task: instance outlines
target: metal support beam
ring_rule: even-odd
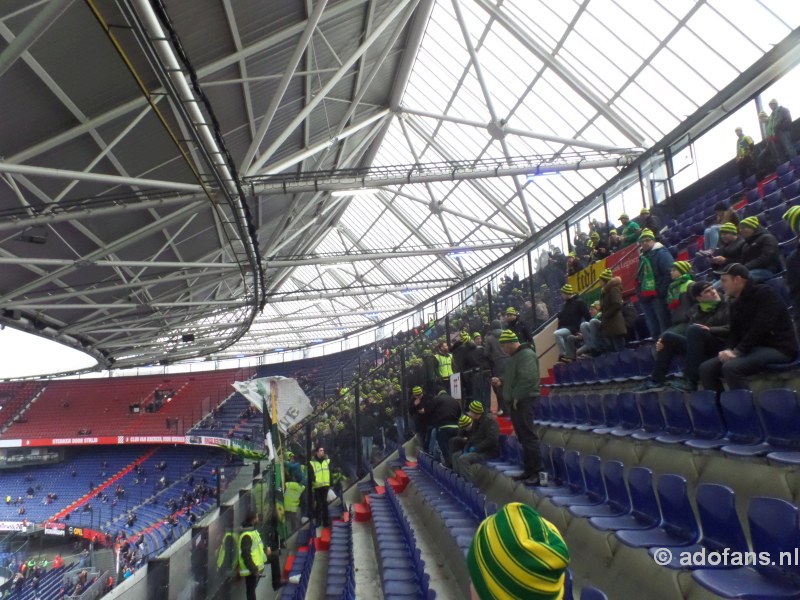
[[[458,280],[454,279],[449,281],[443,281],[440,283],[413,283],[401,285],[387,286],[378,286],[365,288],[346,290],[338,290],[330,292],[316,292],[312,291],[301,293],[277,294],[269,294],[267,305],[276,303],[320,300],[325,299],[334,299],[346,296],[377,295],[390,294],[396,292],[405,293],[410,293],[417,290],[428,289],[444,289],[454,284]]]
[[[69,6],[73,0],[50,0],[26,26],[24,30],[5,48],[0,56],[0,77],[2,77],[15,62],[49,28]]]

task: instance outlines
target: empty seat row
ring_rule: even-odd
[[[642,380],[651,374],[655,363],[652,345],[642,345],[638,348],[606,353],[596,358],[583,358],[568,364],[558,363],[553,368],[554,383],[548,386],[555,388],[577,385],[588,385],[607,384],[613,382],[625,382]]]
[[[355,574],[352,527],[352,514],[347,514],[347,520],[333,522],[332,526],[325,594],[325,600],[355,600]]]
[[[433,600],[436,596],[435,592],[429,588],[429,577],[424,570],[424,563],[416,543],[416,539],[408,521],[403,512],[392,486],[386,486],[383,494],[373,493],[369,496],[382,585],[385,600],[404,600],[408,599]]]
[[[612,532],[621,543],[636,548],[646,549],[658,564],[668,568],[693,570],[693,577],[699,583],[724,598],[797,598],[800,590],[797,586],[800,568],[795,559],[800,543],[800,512],[796,506],[782,499],[765,497],[753,497],[748,505],[749,544],[736,511],[735,492],[727,486],[706,482],[698,484],[694,495],[698,514],[693,511],[686,479],[676,474],[663,474],[657,478],[654,491],[652,470],[642,467],[632,467],[625,478],[623,463],[613,460],[603,463],[599,455],[580,456],[579,452],[557,447],[550,453],[547,447],[547,463],[554,481],[554,487],[535,488],[535,492],[577,517],[586,518],[595,529]],[[709,559],[701,561],[694,559],[699,554]]]
[[[714,391],[697,391],[687,395],[678,391],[635,393],[628,392],[618,393],[543,397],[540,402],[538,423],[549,427],[571,429],[671,444],[684,444],[694,449],[707,450],[720,448],[725,454],[736,456],[764,456],[773,461],[786,464],[800,464],[800,407],[796,393],[788,389],[772,389],[761,392],[756,399],[750,390],[734,390],[723,392],[718,403]]]

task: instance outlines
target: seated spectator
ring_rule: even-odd
[[[465,414],[460,417],[458,422],[459,430],[458,434],[449,441],[451,460],[455,463],[457,458],[456,454],[462,452],[465,448],[469,447],[469,439],[471,434],[474,430],[473,426],[474,422],[470,416]]]
[[[706,229],[704,233],[704,243],[703,248],[705,252],[710,252],[717,247],[721,231],[722,225],[729,223],[736,225],[739,223],[739,218],[736,212],[729,207],[727,203],[723,202],[719,202],[714,206],[715,216],[715,223]]]
[[[671,331],[683,334],[688,326],[689,318],[689,311],[694,303],[694,299],[687,292],[689,286],[693,281],[693,277],[691,272],[692,266],[690,262],[686,261],[675,261],[672,266],[671,271],[671,276],[672,280],[668,288],[667,295],[667,306],[670,312],[670,318],[671,324],[667,331]]]
[[[798,339],[800,339],[800,204],[790,208],[783,216],[795,234],[798,238],[797,245],[788,258],[785,279],[788,286],[794,307],[795,325],[797,331]]]
[[[711,263],[718,269],[729,263],[737,262],[741,262],[744,245],[744,240],[738,234],[738,229],[737,225],[731,222],[725,222],[719,229],[719,242],[715,248],[707,252],[711,257]]]
[[[646,207],[641,209],[639,217],[635,220],[639,223],[640,230],[649,229],[655,234],[657,240],[661,240],[660,234],[662,227],[660,220],[656,216],[652,215],[650,209]]]
[[[478,401],[472,401],[468,407],[467,416],[472,420],[471,431],[467,439],[467,445],[457,458],[453,458],[453,462],[458,465],[457,470],[463,473],[472,465],[484,462],[499,457],[499,441],[500,431],[496,418],[493,414],[485,412],[483,404]],[[461,419],[458,425],[462,425]]]
[[[581,322],[579,338],[583,340],[583,345],[577,349],[576,356],[580,357],[587,354],[590,356],[599,356],[603,351],[603,345],[600,336],[601,322],[600,301],[595,301],[589,307],[590,321]]]
[[[587,321],[591,319],[588,308],[574,290],[571,284],[565,284],[560,290],[565,303],[558,315],[557,329],[554,334],[560,355],[559,360],[563,362],[570,362],[576,358],[575,336],[580,332],[580,326],[583,321]]]
[[[784,269],[784,262],[778,241],[774,236],[761,226],[757,217],[753,216],[744,219],[740,222],[739,229],[744,241],[744,245],[742,253],[742,264],[749,270],[749,277],[752,281],[757,283],[773,277]]]
[[[797,356],[797,342],[789,313],[779,295],[768,285],[751,281],[748,269],[741,264],[732,263],[720,271],[722,287],[728,296],[733,299],[730,309],[730,337],[728,347],[720,351],[717,356],[702,363],[699,369],[700,379],[705,389],[721,392],[723,379],[729,389],[749,389],[747,376],[760,372],[768,365],[793,361]]]
[[[671,381],[669,385],[681,391],[696,391],[699,378],[698,368],[701,363],[715,356],[726,346],[730,330],[728,302],[720,297],[718,292],[710,282],[694,282],[689,288],[688,293],[696,301],[690,310],[689,325],[684,334],[668,330],[658,340],[656,346],[656,362],[651,376],[633,391],[641,392],[664,387],[668,370],[673,357],[682,355],[686,357],[682,378]]]
[[[496,514],[487,517],[481,524],[474,537],[467,556],[467,565],[471,581],[471,597],[481,600],[502,600],[559,599],[563,597],[566,573],[570,560],[570,553],[564,540],[555,526],[543,518],[530,506],[516,502],[505,504]]]
[[[568,276],[576,274],[584,268],[584,264],[583,263],[574,252],[570,252],[567,258],[567,274]]]
[[[608,251],[609,255],[612,254],[624,246],[622,238],[619,231],[616,229],[610,229],[608,237]]]

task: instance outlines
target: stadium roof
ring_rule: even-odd
[[[800,26],[800,2],[773,0],[639,1],[436,0],[121,0],[105,2],[62,0],[6,0],[0,4],[0,321],[88,350],[105,366],[127,367],[207,356],[251,355],[336,338],[408,309],[475,274],[580,202],[711,99]],[[787,52],[783,72],[798,59]],[[737,107],[719,105],[720,116]]]

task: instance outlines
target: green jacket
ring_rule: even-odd
[[[515,400],[538,396],[540,392],[540,381],[538,357],[529,344],[522,344],[510,357],[504,374],[502,391],[504,400],[507,405],[511,406]]]
[[[641,232],[639,224],[632,220],[623,228],[621,228],[621,235],[624,239],[625,245],[629,245],[637,242]],[[653,232],[655,234],[659,232]]]
[[[493,458],[499,455],[499,440],[500,432],[498,423],[494,415],[490,414],[485,414],[473,425],[473,429],[468,437],[467,447],[472,447],[474,452],[483,454]]]

